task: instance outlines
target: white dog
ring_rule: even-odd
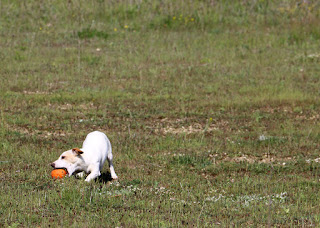
[[[112,150],[110,141],[104,133],[97,131],[95,131],[88,134],[85,140],[81,149],[75,148],[62,153],[58,160],[50,164],[54,168],[65,168],[70,176],[75,173],[78,173],[78,176],[82,177],[84,173],[90,173],[85,180],[88,182],[97,177],[101,175],[100,171],[101,171],[104,163],[107,158],[108,161],[112,179],[116,179],[118,178],[114,170],[112,162]]]

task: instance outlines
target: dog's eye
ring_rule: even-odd
[[[66,156],[62,156],[61,159],[64,159],[65,157]]]

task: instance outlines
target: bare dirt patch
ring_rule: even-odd
[[[59,137],[64,137],[68,135],[72,135],[69,133],[65,132],[58,130],[60,131],[54,131],[40,130],[31,130],[27,128],[23,127],[16,126],[13,128],[14,130],[15,131],[25,135],[32,136],[36,136],[42,138]]]
[[[48,103],[47,106],[48,106],[52,109],[65,110],[89,110],[96,109],[96,106],[91,102],[92,103],[85,104],[81,104],[77,105],[68,103],[60,104],[56,104]]]
[[[165,118],[160,121],[160,123],[156,124],[155,128],[155,132],[157,133],[161,133],[165,135],[168,134],[193,134],[200,133],[211,132],[228,128],[229,122],[224,120],[216,121],[209,123],[201,123],[190,120],[184,119],[168,120],[170,119]]]
[[[38,94],[41,95],[46,95],[50,94],[50,92],[44,91],[29,91],[25,90],[24,89],[23,94],[32,95]]]
[[[238,157],[234,157],[230,158],[231,157],[225,157],[222,161],[234,162],[237,163],[246,162],[251,164],[254,163],[267,163],[265,164],[278,163],[284,165],[286,164],[286,162],[294,161],[294,159],[293,157],[289,157],[279,158],[265,154],[261,157],[257,157],[253,156],[243,155]]]

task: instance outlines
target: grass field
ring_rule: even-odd
[[[320,130],[319,123],[320,99],[320,3],[314,0],[304,1],[273,0],[231,1],[170,0],[156,1],[129,0],[107,1],[102,0],[82,1],[16,1],[2,0],[0,6],[0,227],[216,227],[245,227],[320,227],[320,157],[319,150]],[[49,163],[57,159],[62,152],[73,147],[80,147],[86,135],[92,130],[101,130],[107,134],[113,146],[115,171],[119,177],[118,181],[109,182],[107,164],[103,170],[103,177],[89,184],[73,177],[55,181],[51,180]]]

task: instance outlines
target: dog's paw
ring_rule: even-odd
[[[116,175],[111,175],[111,177],[113,180],[117,180],[118,178],[118,176]]]
[[[77,173],[76,176],[78,178],[84,178],[84,174],[85,176],[84,172],[79,172],[81,173]]]

